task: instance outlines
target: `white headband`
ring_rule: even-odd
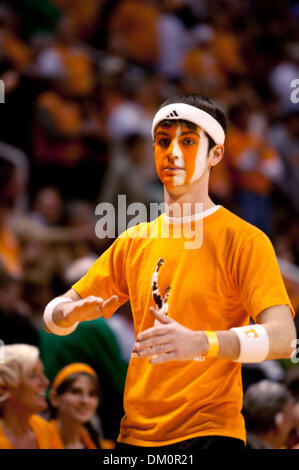
[[[166,106],[160,109],[156,114],[153,120],[152,129],[152,136],[154,139],[154,133],[155,129],[159,123],[164,120],[180,120],[178,119],[189,121],[193,123],[202,128],[213,139],[216,144],[223,144],[225,140],[225,135],[224,131],[222,127],[217,120],[208,113],[193,106],[183,103],[175,103]]]

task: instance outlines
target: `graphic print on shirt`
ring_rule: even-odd
[[[166,287],[165,294],[166,295],[162,296],[159,290],[158,283],[159,271],[161,267],[164,263],[164,260],[160,257],[157,263],[156,268],[152,277],[152,294],[157,310],[161,313],[168,315],[168,304],[167,302],[170,294],[171,288],[170,286]]]

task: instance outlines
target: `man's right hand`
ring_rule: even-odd
[[[60,328],[68,328],[78,321],[79,322],[93,320],[110,313],[113,313],[116,307],[118,300],[118,296],[114,295],[105,300],[100,297],[90,296],[77,300],[68,302],[64,302],[56,306],[53,313],[53,320]]]

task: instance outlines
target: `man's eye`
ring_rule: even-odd
[[[163,147],[168,147],[170,143],[170,140],[166,138],[163,138],[158,140],[158,144]]]
[[[182,145],[195,145],[196,143],[194,139],[190,138],[185,138],[182,143],[184,144]]]

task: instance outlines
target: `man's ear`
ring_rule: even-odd
[[[0,384],[0,403],[2,403],[7,400],[10,396],[10,392],[8,388],[5,386]]]
[[[209,157],[208,155],[210,167],[211,166],[215,166],[220,162],[223,157],[224,153],[224,145],[220,144],[216,144],[209,152]]]

